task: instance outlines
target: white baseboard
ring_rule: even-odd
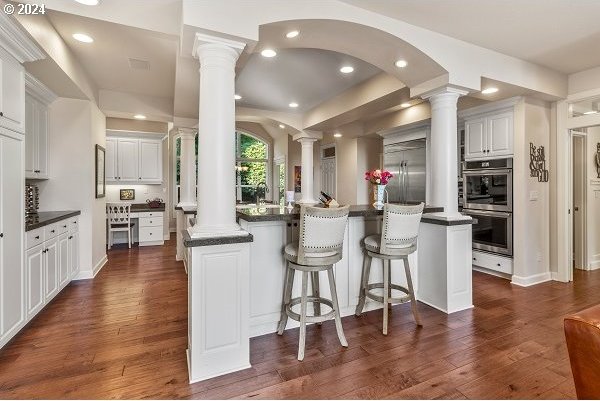
[[[170,239],[170,233],[172,232],[167,232],[165,233],[164,234],[163,239],[166,241]]]
[[[600,260],[594,260],[596,261],[591,261],[589,264],[589,270],[595,270],[600,269]]]
[[[551,272],[546,272],[538,274],[524,277],[515,275],[513,275],[511,283],[523,287],[527,287],[531,286],[552,280],[552,276]]]
[[[101,260],[95,265],[91,271],[89,270],[81,270],[79,273],[73,280],[78,280],[91,279],[95,278],[95,277],[108,261],[106,253]]]

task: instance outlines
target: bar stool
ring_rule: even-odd
[[[333,269],[333,265],[342,259],[344,236],[348,218],[349,210],[348,206],[330,209],[317,207],[301,206],[300,215],[299,242],[287,244],[284,251],[286,261],[286,268],[280,320],[277,333],[282,336],[286,326],[288,317],[300,322],[300,333],[298,355],[298,360],[303,361],[305,352],[306,328],[306,323],[319,323],[334,318],[338,337],[342,346],[348,346],[343,330],[340,315]],[[331,296],[331,300],[319,296],[319,271],[327,271]],[[301,296],[297,298],[291,298],[295,273],[297,269],[302,272],[302,285]],[[321,304],[329,306],[333,311],[322,315],[320,308]],[[312,303],[314,308],[314,315],[307,316],[307,303]],[[312,281],[312,295],[308,297],[308,280],[310,272]],[[291,307],[301,304],[300,314],[293,311]]]
[[[382,233],[368,236],[364,238],[365,254],[361,279],[361,286],[359,294],[359,301],[354,315],[361,316],[367,298],[383,303],[383,334],[387,336],[388,328],[388,305],[410,302],[414,318],[418,326],[422,326],[414,293],[408,256],[417,250],[417,242],[420,222],[424,206],[423,202],[418,205],[396,205],[388,204],[384,205]],[[390,272],[391,260],[403,260],[408,288],[391,283],[391,276]],[[383,283],[375,283],[369,284],[369,278],[372,260],[374,258],[382,259],[383,269]],[[392,290],[397,290],[407,295],[403,297],[392,297]],[[383,289],[383,296],[374,294],[373,289]]]

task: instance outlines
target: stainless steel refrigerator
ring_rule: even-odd
[[[404,203],[425,202],[426,198],[426,139],[420,139],[404,142],[391,144],[384,146],[384,168],[392,173],[393,177],[386,187],[389,202],[396,203]]]

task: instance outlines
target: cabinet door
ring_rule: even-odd
[[[36,162],[37,158],[36,151],[37,146],[36,123],[36,102],[30,95],[26,95],[25,102],[25,110],[26,114],[25,123],[25,173],[27,178],[36,178]]]
[[[28,250],[25,255],[25,259],[27,288],[27,317],[30,318],[38,312],[44,305],[44,279],[43,270],[45,253],[43,253],[44,245],[39,245]]]
[[[117,181],[118,173],[118,167],[117,162],[118,158],[117,153],[118,141],[114,138],[106,138],[105,168],[106,182]]]
[[[508,156],[513,154],[513,112],[505,112],[507,113],[498,114],[487,118],[488,138],[488,156]]]
[[[487,139],[485,118],[481,118],[468,121],[465,122],[465,160],[476,158],[479,158],[487,156]]]
[[[117,159],[118,167],[118,181],[139,181],[139,177],[138,173],[139,167],[139,139],[118,139],[118,161]]]
[[[23,266],[24,216],[24,198],[23,194],[24,176],[22,169],[23,145],[22,141],[8,137],[0,136],[0,234],[0,295],[0,337],[5,336],[9,337],[17,331],[24,319],[24,294],[25,278]]]
[[[0,67],[1,82],[0,89],[0,126],[2,126],[21,133],[25,133],[25,94],[24,71],[23,66],[15,60],[0,59],[1,66]]]
[[[69,274],[72,279],[76,277],[79,272],[79,233],[75,232],[70,235],[69,246]]]
[[[38,103],[36,109],[36,132],[37,140],[36,142],[37,146],[36,150],[37,158],[37,162],[38,178],[48,178],[48,107],[42,103]]]
[[[59,236],[58,240],[59,266],[59,287],[62,288],[68,283],[70,277],[69,273],[70,267],[69,255],[70,257],[69,246],[69,234],[66,233]]]
[[[142,139],[141,138],[139,148],[140,161],[139,166],[139,179],[144,182],[155,182],[162,181],[162,142]]]
[[[58,238],[53,239],[45,242],[45,301],[47,302],[53,298],[57,294],[58,290],[59,261]]]

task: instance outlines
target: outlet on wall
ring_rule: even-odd
[[[529,198],[530,201],[537,201],[539,197],[539,192],[536,190],[532,190],[534,191],[530,191]]]
[[[536,255],[536,258],[537,262],[541,262],[542,260],[542,254],[539,250]]]

